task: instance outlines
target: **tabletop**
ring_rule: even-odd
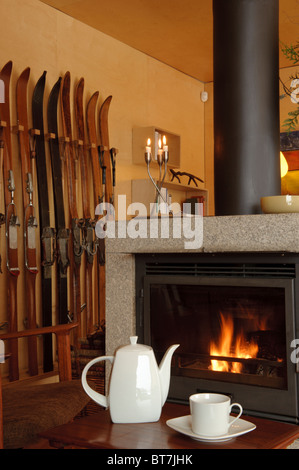
[[[41,437],[46,438],[55,447],[74,447],[92,449],[214,449],[274,449],[285,448],[299,437],[299,425],[249,416],[242,415],[242,419],[257,425],[254,430],[224,442],[202,442],[191,438],[171,428],[166,424],[166,420],[189,415],[189,406],[171,403],[166,403],[163,408],[161,416],[159,421],[151,423],[116,424],[111,422],[109,411],[99,407],[99,412],[83,418],[76,419],[72,422],[53,428],[41,433]]]

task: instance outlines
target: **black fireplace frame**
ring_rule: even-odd
[[[296,365],[290,359],[293,350],[290,343],[294,339],[299,337],[299,255],[294,253],[162,253],[158,254],[137,254],[135,260],[136,272],[136,332],[140,342],[151,345],[150,332],[150,327],[146,310],[148,302],[148,289],[151,282],[162,282],[171,276],[178,283],[185,283],[188,275],[188,283],[196,284],[209,282],[223,284],[230,271],[230,279],[236,278],[243,284],[255,285],[254,278],[262,278],[264,285],[275,285],[285,287],[289,293],[286,297],[286,311],[287,385],[286,390],[205,379],[172,375],[168,400],[180,403],[188,403],[188,398],[192,393],[203,392],[216,392],[230,395],[233,401],[242,403],[245,414],[272,418],[287,422],[299,423],[299,401],[298,397],[299,377]]]

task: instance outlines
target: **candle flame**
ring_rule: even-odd
[[[151,144],[151,140],[149,137],[147,140],[147,146],[150,146]]]
[[[166,137],[164,134],[163,139],[163,145],[166,145]]]
[[[158,143],[160,150],[162,147],[162,145],[161,140],[160,138]]]

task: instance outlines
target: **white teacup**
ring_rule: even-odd
[[[238,403],[231,404],[230,398],[226,395],[214,393],[199,393],[190,396],[189,400],[191,413],[192,425],[192,431],[196,434],[204,436],[219,436],[227,434],[229,428],[241,415],[243,411],[242,406]],[[230,421],[229,418],[233,405],[239,407],[240,411],[237,417]]]

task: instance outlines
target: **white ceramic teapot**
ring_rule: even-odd
[[[137,344],[138,337],[134,336],[130,338],[130,344],[117,349],[115,356],[101,356],[89,362],[83,370],[81,379],[84,390],[96,403],[110,409],[111,420],[115,423],[132,423],[151,422],[158,421],[160,417],[162,408],[168,395],[170,379],[171,360],[174,352],[179,345],[177,344],[169,347],[158,367],[152,348],[148,346]],[[109,393],[107,397],[95,391],[87,384],[86,377],[89,368],[96,363],[105,360],[109,360],[113,365],[110,378]]]

